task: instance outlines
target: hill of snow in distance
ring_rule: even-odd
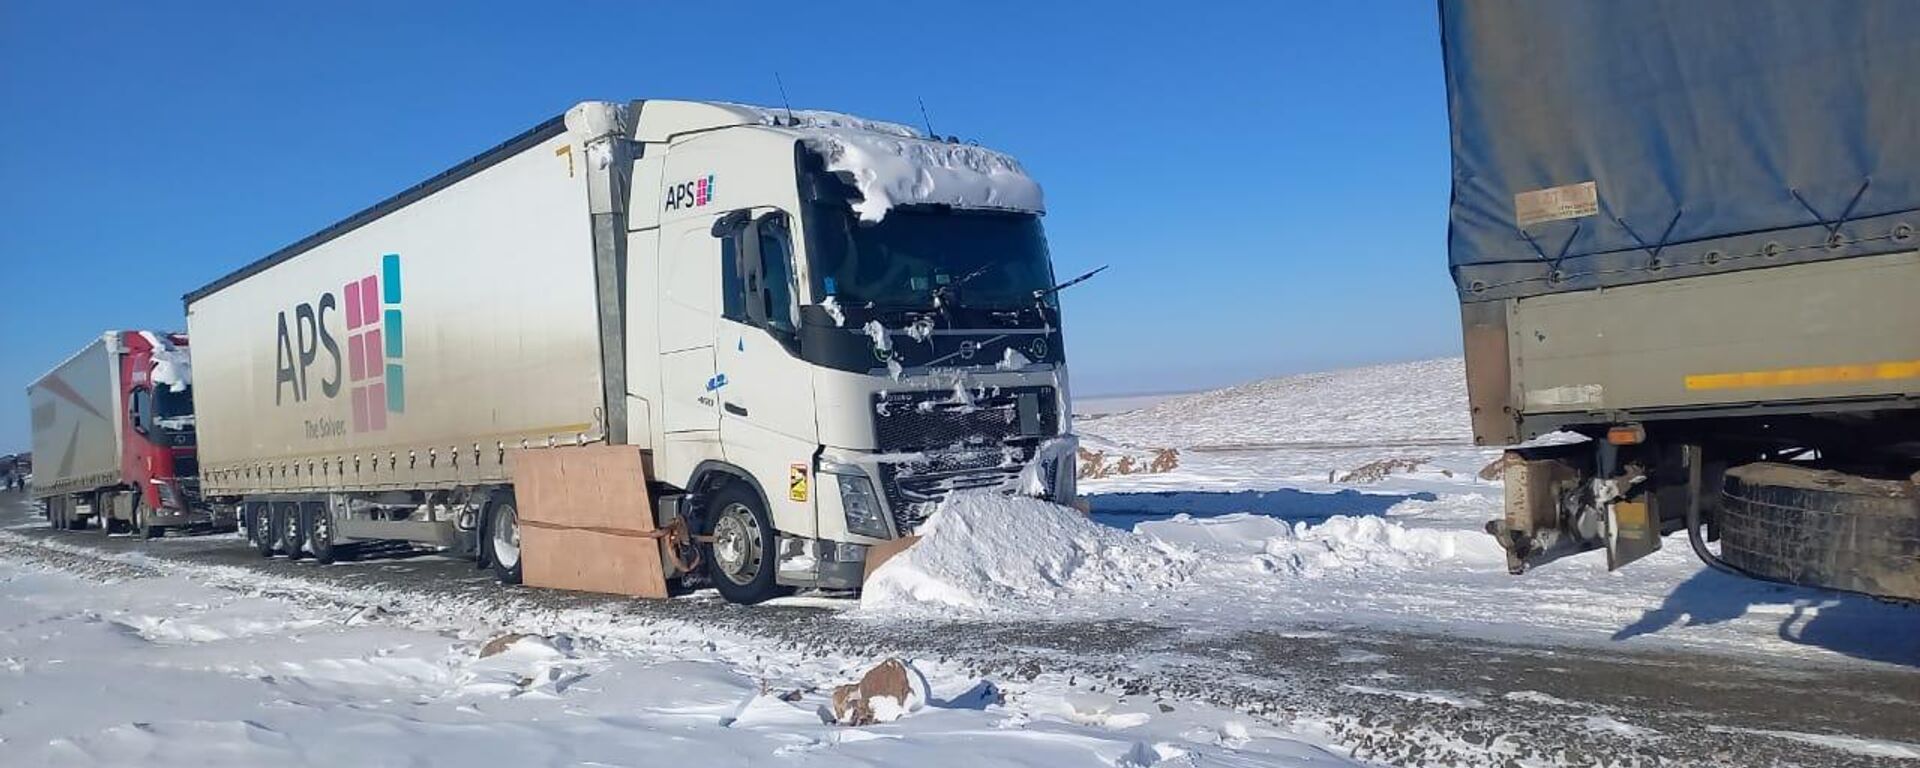
[[[1078,421],[1078,431],[1124,445],[1178,448],[1323,443],[1334,444],[1387,444],[1405,442],[1470,442],[1471,436],[1462,358],[1449,358],[1271,378],[1223,389],[1176,397],[1137,410]]]

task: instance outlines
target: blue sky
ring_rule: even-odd
[[[488,147],[585,98],[710,98],[776,104],[778,70],[793,103],[918,124],[922,98],[937,129],[1016,154],[1047,189],[1049,242],[1062,277],[1105,263],[1113,269],[1065,294],[1069,355],[1079,394],[1189,390],[1288,372],[1457,354],[1458,326],[1444,255],[1449,146],[1435,12],[1428,2],[1359,0],[1337,3],[1100,4],[1000,3],[581,4],[429,3],[7,3],[0,11],[0,390],[0,453],[27,447],[26,384],[106,327],[181,328],[180,295]]]

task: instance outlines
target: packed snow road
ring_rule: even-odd
[[[1154,718],[1181,723],[1184,735],[1212,742],[1216,756],[1254,764],[1331,764],[1331,754],[1408,765],[1759,765],[1786,762],[1812,766],[1895,765],[1920,756],[1913,713],[1920,704],[1920,673],[1902,666],[1788,658],[1767,659],[1500,642],[1336,624],[1212,631],[1167,624],[1147,617],[1051,621],[984,619],[956,621],[849,618],[852,601],[815,599],[741,609],[700,594],[663,602],[629,601],[528,589],[501,589],[467,563],[430,556],[378,558],[326,567],[259,558],[233,537],[181,537],[149,542],[91,532],[56,532],[40,527],[23,505],[9,500],[0,541],[0,566],[46,568],[123,586],[184,580],[230,592],[315,606],[376,625],[479,640],[509,630],[567,637],[620,654],[713,656],[753,678],[838,683],[832,676],[889,654],[925,661],[959,680],[991,681],[1037,707],[1097,719],[1109,705],[1133,718],[1094,726],[1116,737],[1109,749],[1084,752],[1090,763],[1143,764],[1193,752],[1192,745],[1138,751],[1130,731],[1149,732]],[[34,691],[15,689],[0,706],[0,737],[21,745],[6,716],[51,705]],[[998,760],[1043,762],[1071,757],[1020,744],[980,741]],[[1302,751],[1250,746],[1236,711]],[[954,733],[922,732],[922,746],[967,747]],[[23,629],[15,627],[0,655],[24,658]],[[349,660],[372,665],[390,650],[368,650]],[[208,623],[188,617],[175,620],[183,636]],[[272,667],[265,661],[232,659],[243,668]],[[552,697],[584,696],[561,687]],[[912,731],[888,737],[915,740]]]
[[[1501,486],[1479,471],[1499,454],[1468,444],[1457,359],[1277,379],[1078,421],[1078,430],[1107,473],[1083,482],[1092,517],[1035,502],[975,496],[946,505],[923,530],[923,541],[882,568],[860,598],[797,597],[745,609],[700,592],[657,603],[499,586],[465,561],[392,553],[326,566],[261,559],[233,536],[149,540],[47,530],[16,498],[0,500],[0,750],[30,747],[40,763],[196,765],[218,745],[238,764],[461,762],[460,755],[514,755],[524,762],[629,764],[668,748],[647,740],[671,732],[674,754],[715,765],[791,761],[945,764],[1250,765],[1914,765],[1920,750],[1920,609],[1736,579],[1700,567],[1679,538],[1645,561],[1615,574],[1589,556],[1512,578],[1480,525],[1499,511]],[[829,690],[890,655],[909,659],[928,674],[939,705],[895,723],[853,729],[824,725],[813,713]],[[195,691],[251,684],[216,702],[167,698],[125,666],[196,670]],[[494,662],[475,651],[503,631],[548,637]],[[63,643],[106,631],[95,643],[125,655],[105,659]],[[287,722],[285,711],[340,711],[356,718]]]

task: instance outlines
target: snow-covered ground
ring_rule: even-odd
[[[797,654],[711,630],[650,625],[638,632],[597,632],[591,640],[563,635],[526,637],[483,659],[482,648],[500,632],[495,617],[367,610],[333,607],[207,585],[223,577],[123,573],[103,583],[57,571],[0,561],[0,764],[153,766],[598,765],[1149,765],[1169,759],[1240,765],[1329,766],[1348,764],[1301,735],[1211,707],[1077,691],[1050,681],[1015,683],[981,680],[934,661],[917,662],[931,682],[932,704],[893,722],[854,728],[823,722],[831,686],[855,680],[871,659]]]
[[[1567,559],[1516,578],[1506,572],[1503,553],[1482,526],[1499,515],[1503,486],[1478,474],[1500,451],[1471,446],[1460,359],[1444,359],[1279,378],[1164,400],[1133,411],[1080,420],[1076,427],[1094,449],[1180,448],[1176,470],[1081,481],[1094,513],[1090,519],[1041,504],[976,498],[936,514],[925,541],[881,569],[855,615],[877,619],[936,615],[1047,619],[1134,615],[1227,634],[1250,626],[1363,625],[1531,642],[1617,644],[1622,647],[1920,661],[1920,610],[1866,599],[1734,578],[1706,569],[1692,554],[1682,533],[1669,538],[1661,552],[1613,574],[1598,554]],[[1358,469],[1392,462],[1391,471],[1372,477]]]
[[[744,611],[695,596],[641,606],[488,585],[467,566],[432,558],[314,566],[248,558],[234,540],[171,538],[154,542],[40,531],[13,507],[16,530],[0,530],[0,765],[649,765],[672,759],[706,764],[1143,765],[1349,765],[1351,754],[1398,764],[1579,765],[1574,749],[1663,754],[1676,765],[1734,748],[1753,762],[1846,765],[1920,757],[1920,734],[1877,708],[1907,706],[1906,669],[1920,664],[1920,611],[1860,598],[1733,579],[1700,567],[1678,536],[1649,560],[1610,574],[1597,556],[1573,558],[1515,579],[1482,524],[1499,512],[1501,485],[1478,474],[1499,452],[1469,445],[1458,359],[1283,378],[1155,401],[1077,422],[1087,446],[1116,453],[1179,449],[1177,468],[1081,481],[1092,515],[1021,498],[963,497],[936,513],[918,544],[883,566],[860,600],[799,597]],[[850,728],[822,720],[833,686],[857,680],[894,641],[935,652],[910,660],[931,682],[933,704],[890,723]],[[1736,708],[1729,700],[1864,675],[1894,681],[1844,701],[1840,722],[1811,709]],[[535,635],[483,659],[481,648],[509,630]],[[1759,683],[1723,671],[1747,666],[1775,670]],[[1695,677],[1663,671],[1675,658],[1708,670]],[[1513,688],[1493,669],[1534,676]],[[1647,689],[1685,705],[1647,704]]]

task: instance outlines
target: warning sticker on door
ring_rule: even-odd
[[[1598,211],[1596,183],[1592,181],[1522,192],[1514,195],[1515,216],[1518,227],[1525,227],[1540,223],[1595,215]]]
[[[807,501],[809,496],[808,465],[797,463],[790,465],[789,482],[789,500],[801,502]]]

